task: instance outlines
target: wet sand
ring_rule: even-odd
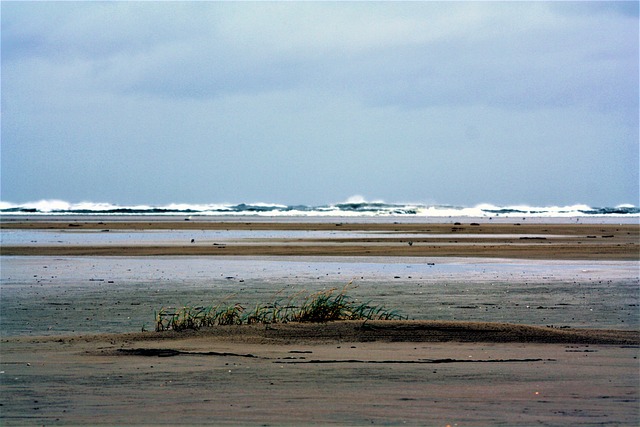
[[[335,235],[307,238],[281,236],[268,239],[230,237],[222,242],[163,242],[159,245],[86,243],[53,245],[31,243],[2,247],[2,298],[33,305],[11,308],[51,322],[59,313],[36,310],[52,301],[51,309],[65,309],[70,321],[89,325],[82,333],[52,329],[48,336],[2,336],[0,351],[0,421],[3,425],[66,424],[138,425],[142,424],[329,425],[636,425],[640,419],[638,303],[638,225],[510,224],[387,224],[163,221],[81,221],[49,221],[2,222],[3,230],[42,230],[105,233],[101,230],[276,230],[340,231]],[[359,274],[358,297],[407,308],[414,315],[442,300],[461,307],[453,313],[474,313],[473,322],[423,321],[395,322],[346,322],[316,325],[286,325],[221,327],[195,332],[94,334],[109,317],[96,322],[94,307],[102,300],[104,312],[114,314],[115,305],[106,304],[105,295],[115,295],[122,317],[140,307],[151,295],[144,278],[158,290],[172,290],[185,301],[195,302],[215,272],[214,286],[240,296],[257,292],[258,299],[296,281],[321,288],[347,282]],[[597,300],[614,304],[598,315]],[[321,270],[304,273],[301,266],[311,265]],[[448,279],[449,290],[432,286]],[[569,317],[582,315],[577,329]],[[364,235],[342,237],[343,230]],[[148,259],[147,268],[135,268]]]
[[[62,230],[76,232],[107,232],[127,230],[191,230],[195,231],[210,230],[244,230],[248,231],[271,230],[290,231],[297,230],[334,232],[329,238],[300,238],[242,239],[219,242],[197,239],[159,244],[141,244],[134,239],[126,244],[92,244],[82,245],[54,244],[2,245],[2,255],[94,256],[158,256],[181,255],[286,256],[347,256],[482,257],[546,259],[640,260],[640,226],[636,224],[519,224],[466,223],[434,224],[399,223],[350,223],[346,222],[326,223],[181,221],[42,221],[2,221],[2,230]],[[340,237],[343,232],[367,232],[363,237]],[[386,233],[385,237],[371,236],[376,233]],[[402,234],[402,237],[388,237],[394,233]]]
[[[409,319],[483,321],[579,328],[620,329],[640,329],[640,284],[637,261],[526,260],[489,258],[349,257],[219,257],[185,256],[145,257],[76,257],[2,256],[0,336],[27,335],[31,336],[91,333],[135,332],[152,327],[154,312],[160,308],[187,305],[213,305],[221,301],[240,304],[248,309],[281,297],[336,288],[341,289],[351,281],[347,294],[358,300],[398,310]]]

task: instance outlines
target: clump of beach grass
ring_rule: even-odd
[[[179,331],[190,329],[195,330],[205,327],[220,325],[265,324],[296,322],[314,322],[319,323],[343,320],[399,320],[407,319],[395,310],[390,310],[382,306],[376,306],[369,303],[360,303],[348,296],[347,290],[351,283],[341,289],[333,288],[309,294],[297,293],[287,298],[280,297],[269,303],[256,305],[253,309],[247,310],[240,304],[224,304],[224,302],[215,305],[200,307],[185,306],[181,308],[162,308],[155,313],[156,331],[174,330]]]
[[[244,308],[238,304],[223,306],[218,305],[214,306],[198,307],[185,306],[177,309],[173,309],[162,307],[159,311],[155,313],[156,325],[156,331],[171,330],[180,331],[190,329],[196,330],[201,328],[218,325],[230,325],[242,323]]]

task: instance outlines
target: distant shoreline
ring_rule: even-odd
[[[185,222],[208,223],[291,223],[314,224],[318,223],[369,224],[427,224],[484,223],[513,224],[517,223],[538,224],[640,224],[640,214],[614,215],[549,216],[510,215],[476,216],[455,215],[445,216],[403,215],[328,215],[324,216],[300,215],[230,214],[175,213],[167,214],[102,214],[96,213],[86,214],[72,213],[68,214],[52,213],[40,213],[36,214],[26,213],[0,213],[0,225],[5,224],[28,222],[122,222],[127,223],[150,222]]]
[[[226,230],[321,231],[332,232],[328,238],[301,238],[239,239],[222,244],[197,241],[188,241],[142,244],[133,238],[129,242],[114,244],[69,244],[49,245],[28,242],[2,246],[0,255],[29,256],[174,256],[178,255],[205,256],[372,256],[403,257],[471,257],[531,259],[593,260],[640,260],[640,224],[596,224],[512,222],[508,223],[459,221],[444,223],[394,222],[366,222],[330,221],[319,222],[267,221],[254,218],[231,221],[163,218],[152,220],[145,217],[127,218],[103,218],[85,221],[65,216],[61,219],[30,218],[21,220],[3,220],[0,225],[3,230],[36,230],[86,232],[111,232],[165,230]],[[361,232],[363,237],[341,237],[340,232]]]

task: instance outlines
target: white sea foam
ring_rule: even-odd
[[[537,206],[519,205],[501,206],[488,203],[484,203],[471,207],[435,204],[403,203],[386,203],[382,201],[367,201],[363,196],[351,196],[344,202],[333,204],[313,206],[299,205],[290,206],[282,204],[261,202],[236,204],[222,203],[201,204],[173,203],[162,205],[120,205],[109,203],[96,203],[87,201],[75,203],[54,199],[24,203],[0,202],[0,213],[7,215],[27,214],[86,215],[98,214],[103,215],[200,215],[245,216],[250,215],[284,217],[328,217],[332,216],[351,217],[399,216],[406,217],[465,217],[488,218],[547,217],[582,217],[586,216],[627,217],[640,218],[640,209],[630,204],[620,204],[614,207],[592,207],[582,204],[562,206]]]

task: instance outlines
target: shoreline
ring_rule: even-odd
[[[505,227],[538,227],[544,229],[549,226],[555,229],[581,227],[611,227],[640,226],[640,217],[599,218],[603,221],[588,221],[596,219],[575,217],[563,218],[501,218],[497,219],[487,218],[449,217],[444,218],[384,217],[269,217],[265,216],[233,217],[200,217],[136,216],[119,215],[113,216],[13,216],[9,217],[0,215],[0,228],[11,229],[63,229],[67,227],[82,227],[88,229],[110,228],[115,229],[197,229],[218,230],[225,229],[276,230],[280,229],[297,230],[372,230],[376,231],[405,230],[424,231],[433,228],[445,230],[453,226],[464,227],[482,226],[497,229]]]
[[[25,230],[36,232],[57,231],[63,233],[111,233],[167,231],[268,231],[280,232],[295,231],[319,231],[329,233],[323,238],[284,238],[253,239],[239,238],[218,242],[195,240],[144,243],[136,242],[135,237],[125,244],[41,244],[37,243],[3,244],[0,255],[31,256],[161,256],[177,255],[198,256],[339,256],[438,257],[473,257],[535,259],[592,260],[640,260],[640,224],[590,224],[456,223],[450,224],[401,223],[257,222],[141,221],[33,221],[1,222],[1,230],[7,232]],[[341,237],[343,232],[362,233],[362,237]]]
[[[517,215],[505,216],[440,216],[396,215],[322,215],[316,216],[248,214],[244,215],[172,214],[42,214],[19,213],[21,214],[0,214],[0,223],[23,222],[125,222],[150,222],[159,223],[163,222],[226,223],[265,223],[333,224],[337,223],[348,224],[433,224],[450,225],[456,223],[512,224],[516,223],[568,225],[576,224],[593,225],[631,225],[640,223],[640,214],[616,215],[553,216],[521,216]]]

